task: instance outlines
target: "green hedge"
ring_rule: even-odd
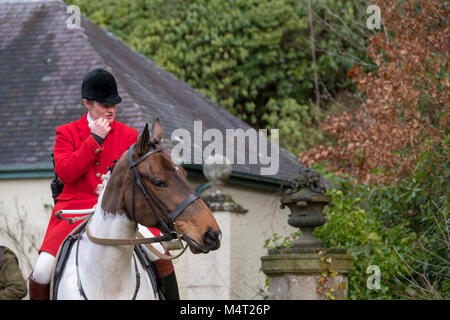
[[[380,186],[374,187],[354,185],[352,181],[329,176],[337,184],[340,190],[334,189],[329,191],[333,205],[326,208],[327,224],[315,230],[315,235],[323,240],[325,246],[347,248],[355,259],[355,267],[349,277],[349,299],[356,299],[450,299],[450,234],[448,229],[449,223],[449,173],[448,150],[449,134],[437,145],[433,146],[431,151],[423,153],[419,163],[411,178],[402,180],[395,186]],[[369,265],[377,265],[381,271],[381,290],[369,290],[366,285],[369,275],[366,271]]]

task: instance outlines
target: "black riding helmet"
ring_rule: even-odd
[[[91,71],[86,74],[83,80],[82,87],[82,98],[84,99],[97,101],[105,105],[114,105],[120,103],[122,99],[118,94],[117,85],[116,81],[111,73],[101,68],[96,69]]]

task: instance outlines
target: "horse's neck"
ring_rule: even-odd
[[[133,238],[136,236],[137,224],[129,219],[125,213],[119,212],[105,212],[101,205],[108,181],[110,177],[110,172],[104,177],[102,190],[99,195],[98,202],[89,227],[92,234],[97,237],[104,238]],[[132,245],[127,247],[132,253]],[[100,249],[105,246],[93,246]],[[117,246],[120,249],[125,246]]]
[[[137,224],[129,219],[125,214],[113,214],[104,212],[102,208],[98,206],[95,211],[91,219],[90,223],[89,228],[91,232],[95,237],[106,238],[133,238],[136,236],[137,228]],[[133,246],[128,246],[131,248]]]
[[[100,192],[97,204],[89,226],[91,231],[94,236],[104,238],[128,238],[136,236],[137,224],[129,219],[125,213],[121,212],[105,212],[101,205],[102,201],[111,173],[109,173],[104,177],[102,191]]]
[[[131,287],[134,283],[134,271],[132,267],[134,264],[132,260],[133,246],[111,246],[94,244],[85,237],[79,252],[80,258],[80,265],[84,271],[81,277],[82,278],[83,286],[87,286],[86,291],[98,295],[97,298],[104,298],[108,295],[113,296],[115,293],[124,292],[124,283]],[[101,206],[101,194],[95,211],[91,219],[89,226],[89,230],[93,236],[101,238],[112,238],[119,239],[136,237],[137,225],[124,214],[113,214],[104,212]]]

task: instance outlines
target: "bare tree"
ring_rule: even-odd
[[[23,269],[29,270],[33,270],[33,263],[31,257],[33,252],[38,252],[40,244],[44,235],[40,233],[28,223],[29,219],[28,213],[24,208],[20,208],[17,199],[15,201],[15,210],[14,214],[9,214],[10,217],[13,216],[17,218],[12,221],[8,217],[8,212],[3,202],[0,202],[0,216],[2,220],[0,224],[0,236],[1,236],[9,241],[18,257],[22,258],[25,265]]]
[[[314,83],[315,89],[316,103],[317,107],[320,107],[320,91],[318,81],[317,69],[316,60],[315,39],[314,34],[313,19],[311,3],[311,0],[308,0],[308,17],[309,21],[310,37],[310,43],[311,49],[312,59],[314,74]]]

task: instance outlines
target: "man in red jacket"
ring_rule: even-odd
[[[55,171],[64,185],[63,191],[57,198],[42,246],[39,251],[39,256],[33,272],[29,277],[31,299],[48,299],[51,272],[59,247],[63,241],[80,222],[73,224],[57,219],[54,214],[57,210],[74,209],[86,209],[91,208],[98,202],[98,191],[97,186],[102,183],[102,175],[107,173],[107,167],[113,167],[113,160],[117,160],[138,139],[138,131],[115,120],[117,104],[122,101],[118,94],[116,82],[112,74],[102,69],[96,69],[87,73],[83,81],[82,88],[83,103],[88,111],[81,119],[61,126],[56,129],[56,137],[54,149]],[[178,298],[178,291],[172,263],[161,262],[159,267],[156,263],[155,268],[159,277],[170,282],[162,285],[171,288],[172,292],[171,298]]]

